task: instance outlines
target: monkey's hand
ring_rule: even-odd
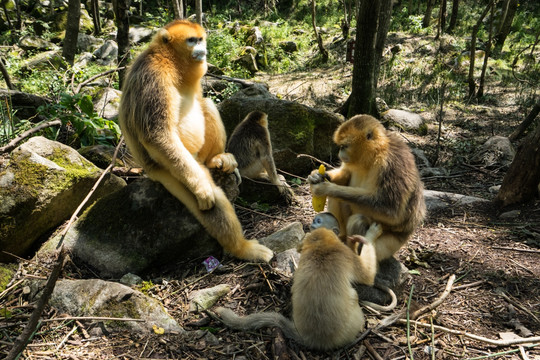
[[[221,170],[227,173],[232,173],[238,166],[237,162],[233,154],[229,153],[222,153],[213,157],[206,165],[210,168],[216,168]]]
[[[318,183],[310,183],[310,187],[312,195],[315,196],[328,196],[330,191],[330,188],[336,185],[326,181]]]
[[[193,191],[193,193],[197,200],[199,209],[202,210],[208,210],[214,207],[215,203],[215,198],[214,189],[211,183],[207,181],[200,181],[197,186]]]
[[[370,226],[365,235],[366,240],[370,243],[373,244],[376,239],[379,238],[383,231],[382,227],[379,223],[373,222]]]
[[[360,235],[351,235],[346,237],[346,245],[358,256],[361,252],[363,245],[368,243],[368,241],[364,236]]]
[[[315,169],[317,170],[313,170],[311,174],[309,175],[307,179],[309,184],[314,185],[312,184],[317,184],[322,183],[326,180],[330,180],[330,177],[325,173],[326,174],[321,174],[320,175],[319,170]]]

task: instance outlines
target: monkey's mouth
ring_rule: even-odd
[[[193,59],[199,61],[205,61],[206,59],[206,51],[197,51],[193,53],[192,56]]]

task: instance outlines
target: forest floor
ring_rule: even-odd
[[[442,294],[451,275],[457,276],[453,289],[440,305],[418,319],[424,324],[432,324],[463,333],[456,335],[444,329],[410,325],[410,336],[407,340],[407,324],[399,323],[369,333],[366,338],[348,347],[332,352],[311,351],[289,340],[285,340],[274,328],[247,333],[229,330],[203,313],[197,314],[188,312],[188,296],[192,291],[228,283],[234,290],[219,301],[219,305],[232,306],[237,312],[252,313],[256,311],[273,310],[290,316],[290,290],[292,279],[279,273],[269,264],[253,264],[226,257],[222,260],[223,268],[208,275],[199,258],[187,264],[178,264],[172,271],[158,273],[151,280],[154,285],[148,290],[186,330],[208,330],[220,341],[214,342],[205,337],[189,342],[175,334],[136,335],[120,332],[97,336],[90,329],[96,325],[89,322],[44,323],[23,354],[26,359],[299,359],[357,359],[364,358],[401,359],[454,359],[471,358],[540,359],[540,344],[500,346],[462,335],[466,333],[495,340],[504,332],[523,337],[540,335],[540,208],[538,199],[528,204],[503,210],[519,210],[517,217],[506,219],[500,217],[501,211],[489,203],[472,207],[460,205],[429,213],[425,222],[395,257],[410,269],[411,275],[398,299],[395,313],[407,307],[407,299],[411,296],[411,311],[432,303]],[[507,135],[522,118],[510,99],[502,91],[495,95],[499,102],[485,106],[475,106],[465,110],[451,106],[446,109],[444,135],[462,139],[481,139],[481,143],[492,135]],[[338,89],[351,74],[350,66],[278,76],[262,76],[258,79],[269,83],[271,92],[308,105],[335,109],[344,98]],[[295,221],[301,221],[306,232],[314,215],[308,186],[304,185],[293,187],[298,201],[288,207],[272,207],[265,213],[237,206],[236,210],[243,224],[248,238],[259,238],[269,235]],[[501,184],[505,170],[473,166],[465,163],[451,165],[449,176],[423,178],[425,188],[476,196],[491,200],[495,195],[487,190],[490,186]],[[427,136],[407,136],[416,145],[430,154],[436,141],[437,124],[431,120]],[[41,264],[22,262],[21,269],[28,276],[46,276],[49,270]],[[367,311],[367,328],[374,328],[387,314],[375,314]],[[16,291],[17,300],[11,304],[0,303],[1,307],[26,306],[22,288]],[[0,346],[2,351],[13,338],[3,337]],[[43,318],[58,316],[48,307]],[[8,336],[10,329],[0,326],[0,334]],[[426,114],[428,118],[435,119],[435,114]]]

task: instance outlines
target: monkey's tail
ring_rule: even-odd
[[[378,311],[382,311],[387,312],[391,311],[396,307],[397,303],[397,298],[393,290],[386,286],[381,284],[376,284],[373,286],[387,292],[391,297],[392,301],[391,300],[391,304],[385,306],[374,303],[367,301],[361,301],[360,303],[364,306],[369,307]]]
[[[294,324],[291,320],[276,312],[266,312],[256,313],[245,316],[239,316],[229,309],[220,307],[215,310],[220,317],[220,320],[227,326],[234,329],[247,331],[251,330],[255,330],[266,327],[279,327],[283,332],[286,337],[291,339],[303,345],[303,341]]]

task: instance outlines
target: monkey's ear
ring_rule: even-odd
[[[157,35],[160,40],[165,44],[169,42],[171,40],[171,36],[169,32],[165,29],[161,29],[160,31],[159,29],[158,35]]]
[[[367,140],[371,140],[373,137],[373,132],[371,129],[366,135]]]

